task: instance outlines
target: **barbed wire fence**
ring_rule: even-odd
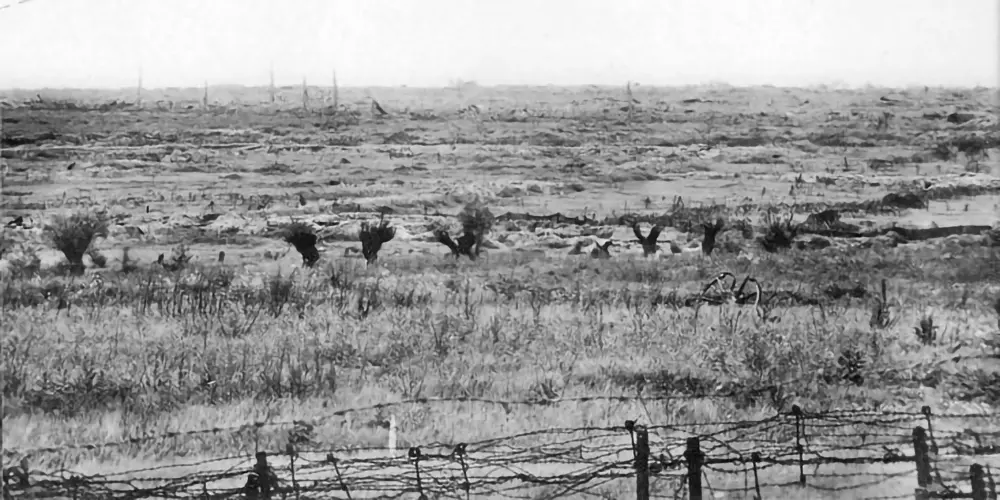
[[[765,492],[795,488],[818,494],[860,497],[873,488],[888,489],[899,494],[867,498],[947,498],[996,499],[995,470],[1000,461],[1000,412],[933,414],[928,406],[918,412],[855,410],[808,412],[799,408],[754,420],[645,425],[630,420],[601,427],[546,428],[472,442],[420,444],[397,450],[393,431],[386,447],[336,447],[315,440],[314,428],[334,418],[402,406],[460,403],[543,406],[559,404],[551,401],[506,401],[471,398],[425,398],[334,411],[320,419],[258,422],[238,426],[156,434],[109,442],[4,450],[4,464],[17,464],[3,470],[5,498],[47,497],[128,499],[151,498],[399,498],[410,493],[421,498],[530,498],[543,489],[545,498],[574,497],[610,498],[607,489],[632,490],[639,500],[662,497],[695,499],[732,496],[763,498]],[[148,445],[175,440],[199,440],[211,436],[254,441],[254,452],[188,461],[172,456],[169,464],[91,475],[65,467],[49,470],[30,469],[31,462],[41,456],[86,453],[104,456],[118,448],[122,455]],[[260,433],[266,429],[286,431],[283,445],[260,448]],[[601,396],[559,401],[631,401],[639,398]]]

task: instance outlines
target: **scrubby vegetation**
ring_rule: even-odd
[[[68,269],[71,274],[82,275],[85,270],[83,258],[89,251],[92,258],[95,253],[90,247],[95,238],[108,236],[108,222],[102,213],[90,211],[78,211],[67,215],[58,215],[54,217],[50,226],[46,228],[47,233],[56,249],[64,255],[68,264]],[[98,258],[93,261],[98,267],[102,267],[106,261],[97,252]]]
[[[4,393],[8,417],[40,411],[65,418],[94,412],[123,411],[140,421],[193,404],[236,404],[248,400],[356,395],[376,386],[407,398],[429,396],[528,397],[551,377],[561,380],[560,393],[629,393],[641,379],[647,392],[670,392],[678,389],[657,381],[681,377],[708,386],[755,394],[767,392],[775,399],[740,402],[782,408],[793,399],[817,408],[841,405],[846,399],[858,404],[889,403],[905,386],[934,377],[936,387],[954,397],[1000,402],[1000,393],[986,386],[969,393],[961,357],[989,356],[997,334],[993,298],[969,279],[975,269],[997,269],[1000,258],[993,250],[969,249],[958,267],[935,261],[933,256],[897,249],[885,252],[869,251],[849,257],[818,253],[775,254],[758,263],[756,276],[773,297],[764,316],[705,305],[699,316],[691,300],[717,269],[749,269],[731,258],[662,267],[655,261],[525,261],[515,258],[491,259],[489,264],[402,260],[384,262],[393,278],[375,277],[352,262],[333,263],[293,276],[250,276],[219,265],[194,266],[176,272],[154,268],[109,274],[98,287],[43,273],[39,278],[4,282],[5,350]],[[814,299],[816,306],[782,303],[772,294],[793,289]],[[870,282],[860,298],[828,292],[823,286]],[[870,281],[872,268],[891,278],[888,290]],[[845,379],[867,389],[844,392]],[[936,338],[937,324],[953,332]],[[73,318],[69,331],[57,327],[67,318]]]

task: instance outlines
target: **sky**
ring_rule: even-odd
[[[827,84],[846,86],[997,86],[1000,79],[1000,0],[23,0],[0,0],[0,28],[0,88],[114,88],[135,86],[141,73],[144,88],[199,86],[209,84],[267,85],[272,65],[278,85],[300,84],[304,77],[311,85],[329,85],[336,70],[339,85],[441,87],[460,79],[486,85],[620,85],[630,80],[645,85],[682,85],[721,82],[737,85],[801,86]]]

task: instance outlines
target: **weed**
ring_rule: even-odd
[[[764,225],[765,224],[764,234],[760,238],[760,245],[767,251],[772,253],[791,248],[793,242],[795,237],[799,231],[799,226],[792,222],[792,215],[790,212],[787,217],[783,219],[774,215],[769,211],[765,213]]]
[[[914,328],[914,333],[918,340],[923,345],[928,346],[933,345],[937,338],[937,331],[938,327],[934,324],[934,319],[932,314],[926,314],[921,318],[918,326]]]
[[[880,286],[880,294],[872,304],[869,325],[874,329],[885,329],[895,324],[898,318],[894,317],[891,310],[889,301],[887,297],[887,287],[886,280],[882,278]]]

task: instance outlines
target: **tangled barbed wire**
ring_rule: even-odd
[[[22,463],[4,470],[4,483],[13,495],[43,492],[80,498],[219,498],[242,494],[297,494],[301,498],[336,492],[368,498],[396,498],[405,492],[440,497],[486,496],[519,497],[541,488],[548,497],[594,495],[631,487],[636,471],[638,424],[540,429],[461,443],[436,442],[405,448],[334,446],[296,437],[320,422],[295,420],[290,422],[255,422],[235,427],[172,432],[111,442],[4,451],[5,463]],[[927,428],[942,489],[957,495],[962,467],[981,457],[1000,458],[1000,432],[990,425],[1000,414],[988,412],[932,414],[927,406],[921,411],[834,410],[812,413],[793,407],[792,411],[751,420],[644,425],[652,491],[679,494],[691,470],[691,437],[700,442],[700,473],[712,494],[790,487],[856,492],[915,478],[914,427]],[[56,471],[28,470],[31,456],[136,447],[156,441],[197,438],[205,434],[231,434],[283,426],[290,430],[284,448],[189,460],[174,457],[166,464],[94,474],[63,467]],[[466,402],[506,405],[549,405],[553,402],[453,398],[411,400],[335,411],[325,419],[392,406]],[[596,396],[572,401],[625,400],[637,398]]]

